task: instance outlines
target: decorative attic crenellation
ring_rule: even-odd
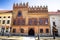
[[[35,6],[33,7],[34,6],[30,7],[29,8],[28,12],[33,12],[31,13],[36,12],[48,12],[48,7],[46,6]]]
[[[14,4],[16,3],[13,4],[13,8],[17,8],[22,7],[20,8],[27,7],[28,7],[28,1],[27,3],[23,3],[17,4],[19,3]]]
[[[33,13],[34,12],[38,12],[36,13],[41,12],[48,12],[48,7],[46,6],[31,6],[33,7],[28,6],[28,2],[26,3],[19,3],[21,4],[16,3],[16,5],[14,2],[13,7],[13,9],[25,8],[29,9],[26,11]]]

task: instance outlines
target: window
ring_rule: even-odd
[[[0,16],[0,18],[1,18],[1,17]]]
[[[33,23],[32,19],[29,19],[29,20],[28,24],[31,25],[32,25],[32,21]]]
[[[25,25],[25,19],[20,20],[19,18],[17,24],[20,25]]]
[[[5,16],[2,18],[7,18]]]
[[[25,25],[25,20],[24,19],[20,21],[22,21],[22,23],[20,24]]]
[[[18,25],[20,25],[20,19],[18,19],[17,24]]]
[[[35,26],[36,24],[37,26],[37,19],[34,19],[33,21]]]
[[[16,20],[14,20],[13,23],[13,25],[16,25]]]
[[[46,29],[46,33],[49,33],[49,29]]]
[[[3,24],[5,24],[5,20],[3,20]]]
[[[22,34],[23,32],[24,34],[24,29],[20,29]]]
[[[31,25],[37,25],[37,19],[35,18],[31,18],[30,20],[29,18],[28,24]]]
[[[43,20],[41,19],[39,19],[39,24],[42,25],[43,24]]]
[[[48,24],[48,19],[45,19],[45,24]]]
[[[16,33],[16,29],[13,29],[13,33]]]
[[[22,16],[22,15],[20,11],[18,11],[18,17]]]
[[[10,16],[7,17],[10,18]]]
[[[11,23],[10,22],[10,20],[7,20],[7,24]]]
[[[47,25],[48,23],[48,18],[40,18],[39,20],[39,24],[42,25]]]
[[[43,29],[40,29],[40,33],[43,33]]]

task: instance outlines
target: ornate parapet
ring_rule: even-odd
[[[14,2],[13,6],[13,10],[15,8],[24,8],[28,7],[28,2],[26,3],[19,3],[21,4],[16,3],[16,5]]]
[[[41,7],[37,6],[38,7],[34,6],[35,7],[31,6],[33,7],[29,7],[28,12],[34,13],[37,12],[37,13],[40,12],[48,12],[48,7],[46,6],[39,6]]]
[[[33,7],[28,7],[28,2],[26,3],[19,3],[21,4],[16,3],[16,5],[14,2],[13,7],[13,9],[17,8],[15,9],[23,8],[27,8],[28,10],[27,11],[31,13],[37,13],[44,12],[48,12],[48,7],[46,6],[33,6],[35,7],[31,6]]]

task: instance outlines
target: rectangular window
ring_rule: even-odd
[[[16,29],[13,29],[13,33],[16,33]]]
[[[45,22],[44,22],[46,26],[48,24],[48,20],[49,19],[45,18]]]
[[[17,24],[18,25],[20,25],[20,19],[18,19]]]
[[[25,25],[25,20],[23,18],[22,23],[22,25]]]
[[[7,17],[10,18],[10,16]]]
[[[36,25],[37,25],[37,19],[33,19],[33,24]]]
[[[28,24],[30,25],[34,24],[33,23],[32,19],[29,19]]]
[[[40,29],[40,33],[43,33],[43,29]]]
[[[46,29],[46,33],[49,33],[49,29]]]
[[[10,20],[7,20],[7,24],[11,23],[10,22]]]
[[[35,18],[30,18],[28,22],[29,25],[37,25],[37,19]]]
[[[1,17],[0,16],[0,18],[1,18]]]
[[[3,24],[5,24],[5,20],[3,20]]]
[[[16,25],[16,20],[13,20],[13,25]]]
[[[19,18],[17,24],[20,25],[25,25],[25,19],[21,19],[21,21]]]
[[[39,24],[41,25],[45,24],[43,22],[45,21],[43,19],[39,19]]]
[[[48,18],[40,18],[39,20],[39,24],[42,25],[47,25],[48,23]]]
[[[20,29],[21,33],[24,33],[24,29]]]

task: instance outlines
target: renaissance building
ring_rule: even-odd
[[[9,33],[10,31],[11,24],[12,18],[12,11],[10,10],[0,10],[0,34],[3,30],[5,34],[6,33]]]
[[[12,19],[13,17],[12,22],[12,26],[11,33],[14,34],[28,35],[31,35],[29,36],[34,35],[38,35],[38,33],[41,35],[46,35],[46,36],[50,35],[50,24],[48,12],[48,7],[46,6],[39,6],[35,7],[37,6],[33,7],[34,6],[31,7],[27,4],[29,3],[22,3],[24,4],[21,3],[19,4],[13,4],[13,8]]]

